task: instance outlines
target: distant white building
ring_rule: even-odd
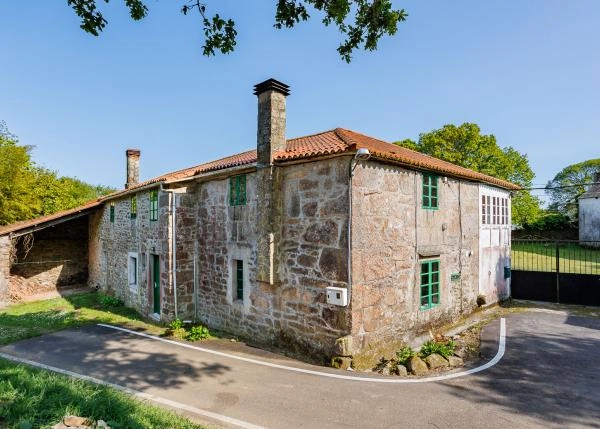
[[[595,174],[594,183],[589,190],[579,197],[579,238],[580,242],[592,242],[590,243],[581,243],[589,246],[596,247],[600,247],[600,172]]]

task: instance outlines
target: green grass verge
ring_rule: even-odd
[[[552,272],[556,272],[556,247],[554,243],[526,243],[512,242],[511,259],[512,269],[517,270]],[[566,244],[559,247],[559,264],[560,272],[564,273],[585,274],[600,274],[600,250],[585,248],[575,244]]]
[[[11,306],[4,310],[0,311],[0,345],[64,329],[96,323],[116,324],[135,329],[142,329],[150,333],[158,335],[164,333],[164,328],[144,322],[138,313],[123,306],[102,306],[101,294],[93,292],[66,297],[21,304]]]
[[[0,428],[50,428],[65,416],[71,414],[94,419],[104,419],[113,429],[132,428],[204,428],[171,412],[134,399],[129,395],[109,387],[99,385],[0,359]],[[99,323],[114,324],[158,335],[164,334],[164,328],[143,321],[138,313],[121,305],[106,305],[112,301],[104,298],[102,294],[93,292],[53,299],[15,305],[0,311],[0,345],[64,329]]]
[[[103,419],[114,429],[165,429],[169,428],[194,429],[205,428],[173,413],[172,412],[134,399],[128,395],[117,390],[42,370],[0,359],[0,428],[51,428],[66,415],[75,415],[96,420]]]

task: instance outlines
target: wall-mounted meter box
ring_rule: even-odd
[[[326,287],[326,293],[327,303],[340,306],[348,306],[348,296],[346,288],[332,287]]]

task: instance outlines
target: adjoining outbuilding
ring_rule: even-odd
[[[115,294],[129,306],[156,320],[193,319],[262,343],[275,342],[288,348],[319,355],[355,356],[393,341],[406,340],[437,325],[454,321],[476,309],[478,296],[490,304],[510,295],[510,280],[506,274],[510,261],[511,190],[519,189],[516,185],[343,128],[286,140],[286,100],[290,87],[272,78],[255,86],[254,93],[258,98],[258,125],[256,149],[141,182],[138,178],[140,151],[127,150],[127,188],[79,208],[87,220],[87,253],[78,251],[87,258],[87,284]],[[13,248],[16,237],[28,231],[18,226],[0,227],[0,250]],[[4,250],[0,281],[9,282],[15,277],[15,262],[10,263]],[[54,215],[67,220],[70,213]],[[45,240],[60,239],[50,233]]]

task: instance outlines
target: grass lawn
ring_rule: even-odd
[[[544,243],[512,242],[511,257],[512,269],[519,270],[554,272],[556,271],[556,245],[553,243]],[[559,252],[559,264],[560,272],[566,273],[585,274],[600,274],[600,250],[584,248],[576,244],[560,245]]]
[[[71,414],[89,418],[106,420],[113,429],[130,428],[158,428],[162,429],[177,428],[204,428],[167,410],[141,402],[124,393],[111,388],[14,363],[0,358],[0,429],[9,428],[21,429],[34,428],[50,428],[65,416]],[[67,297],[14,305],[0,312],[0,345],[64,329],[95,323],[116,324],[134,329],[141,329],[155,335],[163,334],[165,329],[143,321],[135,311],[116,304],[99,293],[86,293]]]
[[[88,324],[99,323],[116,324],[135,329],[143,329],[152,334],[158,335],[164,333],[164,328],[144,322],[137,312],[120,305],[107,305],[102,294],[92,292],[66,297],[21,304],[11,306],[4,310],[0,311],[0,345],[5,344],[59,330],[76,327]]]
[[[193,429],[204,428],[172,412],[134,399],[129,395],[108,387],[97,385],[50,372],[12,363],[0,358],[0,428],[51,428],[66,415],[76,415],[96,420],[101,419],[105,421],[114,429],[142,429],[147,428],[166,429],[170,428]]]

